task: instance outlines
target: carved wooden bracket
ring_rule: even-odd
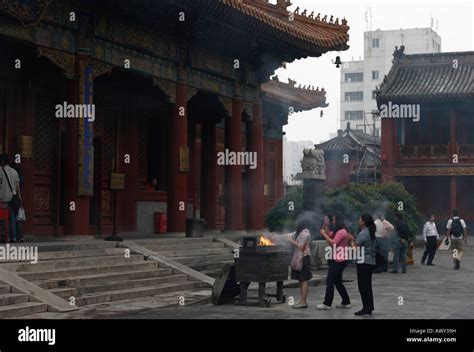
[[[67,78],[73,79],[75,75],[75,55],[63,52],[56,50],[43,47],[38,47],[38,57],[44,57],[64,72]]]
[[[93,68],[93,77],[94,79],[105,74],[109,75],[112,73],[113,65],[105,63],[95,60],[91,60],[91,65]]]
[[[220,96],[219,95],[218,100],[222,105],[227,112],[228,117],[232,116],[232,99],[226,97]]]
[[[154,86],[157,86],[166,96],[170,102],[174,104],[176,101],[176,86],[175,82],[168,81],[160,78],[154,77]]]
[[[187,101],[191,100],[193,96],[194,97],[198,92],[198,89],[191,87],[188,86],[187,89]]]

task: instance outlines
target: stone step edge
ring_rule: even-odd
[[[151,251],[133,241],[125,241],[119,244],[120,247],[128,248],[132,251],[136,253],[142,254],[147,260],[153,260],[166,265],[193,278],[211,285],[211,287],[214,283],[215,279],[214,279],[195,270],[174,260]]]
[[[23,278],[15,273],[2,268],[0,268],[0,277],[2,278],[2,282],[4,282],[13,287],[17,290],[21,292],[30,296],[30,300],[32,298],[48,305],[48,310],[60,312],[67,312],[79,309],[77,306],[71,304],[63,299]]]

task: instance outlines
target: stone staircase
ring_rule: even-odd
[[[202,238],[163,238],[155,240],[137,240],[133,242],[159,254],[172,259],[195,270],[214,278],[225,264],[234,262],[234,257],[230,249],[225,247],[223,243],[213,241],[212,237],[206,237]]]
[[[39,313],[46,312],[48,308],[47,304],[42,303],[34,301],[30,296],[26,294],[20,293],[13,288],[9,285],[0,282],[0,318],[8,318]]]
[[[206,287],[203,283],[188,279],[188,276],[168,267],[161,266],[157,261],[145,260],[143,255],[129,253],[123,248],[117,248],[117,243],[97,240],[61,242],[38,243],[39,259],[38,264],[32,264],[28,262],[2,263],[2,267],[15,272],[21,277],[28,280],[49,291],[73,303],[78,307],[95,304],[178,292]],[[11,287],[5,285],[0,287],[0,318],[13,317],[47,311],[47,305],[31,301],[28,295],[13,293]]]

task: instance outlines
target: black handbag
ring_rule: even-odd
[[[13,196],[11,200],[13,211],[15,212],[15,216],[17,214],[22,205],[22,203],[20,197],[16,194],[14,193],[13,188],[11,184],[8,176],[4,168],[2,168],[8,183],[10,189],[13,194]]]

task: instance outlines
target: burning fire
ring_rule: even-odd
[[[264,236],[260,236],[259,239],[258,246],[275,246],[275,243],[273,242],[269,239]]]

